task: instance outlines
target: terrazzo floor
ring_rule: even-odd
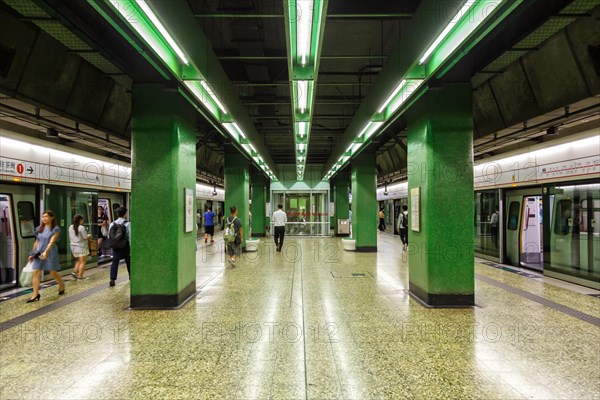
[[[42,301],[25,305],[23,296],[0,303],[0,322],[5,323],[20,315],[61,302],[102,284],[105,288],[17,326],[2,330],[0,346],[0,399],[436,399],[600,399],[600,328],[485,282],[476,279],[476,307],[468,309],[425,309],[408,295],[408,270],[398,237],[379,234],[378,253],[345,253],[339,239],[287,239],[283,253],[276,253],[269,239],[263,241],[258,253],[246,253],[235,268],[227,267],[219,245],[207,246],[200,242],[197,254],[197,297],[177,311],[127,311],[129,286],[127,281],[108,288],[108,268],[91,270],[88,281],[68,281],[66,295],[58,297],[56,286],[42,290]],[[600,299],[476,263],[476,273],[600,318]],[[127,275],[123,266],[119,276]]]

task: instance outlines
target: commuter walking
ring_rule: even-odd
[[[403,205],[402,208],[402,212],[399,217],[398,222],[398,229],[402,243],[403,243],[403,248],[406,248],[408,245],[408,213],[407,209],[408,209],[407,205]]]
[[[70,248],[74,258],[77,258],[71,274],[77,279],[83,279],[84,272],[87,259],[90,253],[89,248],[89,239],[93,236],[88,233],[86,229],[83,225],[84,221],[83,215],[77,214],[72,218],[72,224],[69,228]]]
[[[32,297],[25,301],[28,303],[40,300],[39,287],[40,285],[41,271],[49,271],[51,275],[59,284],[58,290],[58,294],[61,295],[65,293],[65,285],[61,277],[57,272],[60,267],[57,244],[60,236],[60,229],[56,223],[55,215],[51,210],[46,210],[42,215],[42,222],[35,232],[36,239],[28,259],[33,262],[33,273],[32,284],[33,290]]]
[[[108,233],[108,238],[113,254],[110,272],[110,277],[109,286],[115,286],[115,282],[117,278],[119,263],[121,259],[125,260],[129,276],[130,274],[130,223],[125,218],[127,214],[127,209],[124,207],[119,207],[116,212],[118,218],[110,225]]]
[[[205,228],[204,240],[205,238],[205,243],[207,243],[208,239],[209,234],[210,236],[210,244],[214,243],[213,237],[214,235],[214,220],[216,216],[211,207],[210,206],[204,214]]]
[[[278,204],[278,210],[274,212],[272,218],[274,226],[274,239],[276,247],[276,252],[281,252],[283,245],[285,233],[285,225],[287,221],[287,217],[286,213],[282,209],[284,205]]]
[[[385,231],[386,226],[385,228],[384,212],[383,207],[379,212],[379,230],[383,232],[384,231]]]
[[[227,241],[227,253],[229,256],[229,261],[233,266],[237,259],[241,253],[241,244],[243,241],[243,228],[241,220],[237,216],[237,208],[233,205],[230,209],[231,215],[227,218],[225,235],[226,239],[230,237],[231,239]]]

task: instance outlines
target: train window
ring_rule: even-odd
[[[508,217],[507,229],[510,230],[517,230],[518,228],[520,209],[520,202],[515,201],[510,203]]]
[[[21,201],[17,203],[17,209],[19,221],[20,231],[21,237],[26,238],[30,237],[34,237],[35,223],[35,216],[33,203],[31,202]]]
[[[554,233],[558,235],[566,235],[570,232],[570,228],[573,224],[571,212],[572,202],[571,200],[561,200],[557,202],[554,224]]]

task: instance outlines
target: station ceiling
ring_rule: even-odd
[[[567,132],[579,123],[588,124],[598,117],[598,86],[585,76],[585,68],[567,72],[583,76],[582,94],[563,96],[565,104],[540,105],[548,95],[538,96],[531,74],[547,75],[546,67],[531,57],[559,33],[576,24],[590,23],[592,42],[599,36],[597,25],[599,0],[527,0],[519,5],[505,22],[494,28],[436,84],[471,82],[474,91],[475,157],[484,157],[552,138],[543,136],[549,126],[565,126]],[[79,57],[112,82],[101,109],[127,103],[120,114],[86,116],[71,105],[50,104],[23,94],[22,87],[8,89],[0,77],[2,121],[41,131],[52,125],[62,131],[62,141],[85,147],[86,138],[92,137],[93,148],[105,155],[126,158],[130,139],[131,87],[134,82],[164,82],[163,76],[106,21],[90,1],[30,0],[0,0],[0,12],[43,32],[63,46],[67,55]],[[293,106],[286,33],[286,3],[282,0],[169,0],[185,4],[185,8],[207,40],[233,90],[222,98],[223,102],[239,101],[269,159],[275,165],[296,164]],[[319,56],[310,136],[305,164],[329,165],[337,153],[361,106],[370,97],[382,96],[373,89],[382,72],[412,38],[408,36],[419,9],[427,0],[390,1],[328,0]],[[402,179],[406,164],[406,119],[399,116],[374,135],[366,149],[377,153],[378,180],[381,184]],[[225,148],[233,141],[207,113],[199,114],[196,122],[198,179],[213,183],[222,181]],[[509,107],[511,93],[499,94],[506,85],[514,84],[522,76],[521,84],[533,87],[530,99],[522,100],[532,109],[520,115]],[[561,49],[562,43],[550,44],[555,51],[576,51],[576,45]],[[46,80],[41,64],[32,74]],[[73,89],[64,94],[71,99],[81,99]],[[147,0],[161,9],[168,1]],[[495,97],[496,110],[489,107],[490,93]],[[459,7],[464,1],[436,3]],[[432,30],[443,30],[444,18]],[[83,72],[80,66],[72,72],[78,76]]]

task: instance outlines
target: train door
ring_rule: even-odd
[[[543,234],[542,217],[542,196],[526,196],[523,198],[522,215],[522,221],[520,233],[521,234],[520,243],[520,266],[539,270],[543,270],[543,242],[542,238]]]
[[[514,266],[543,270],[543,247],[542,202],[541,190],[536,188],[530,189],[507,191],[505,205],[506,209],[504,215],[506,216],[505,231],[506,262]]]
[[[4,289],[16,286],[17,250],[17,239],[14,230],[14,220],[12,210],[11,197],[7,194],[0,194],[0,289]]]

